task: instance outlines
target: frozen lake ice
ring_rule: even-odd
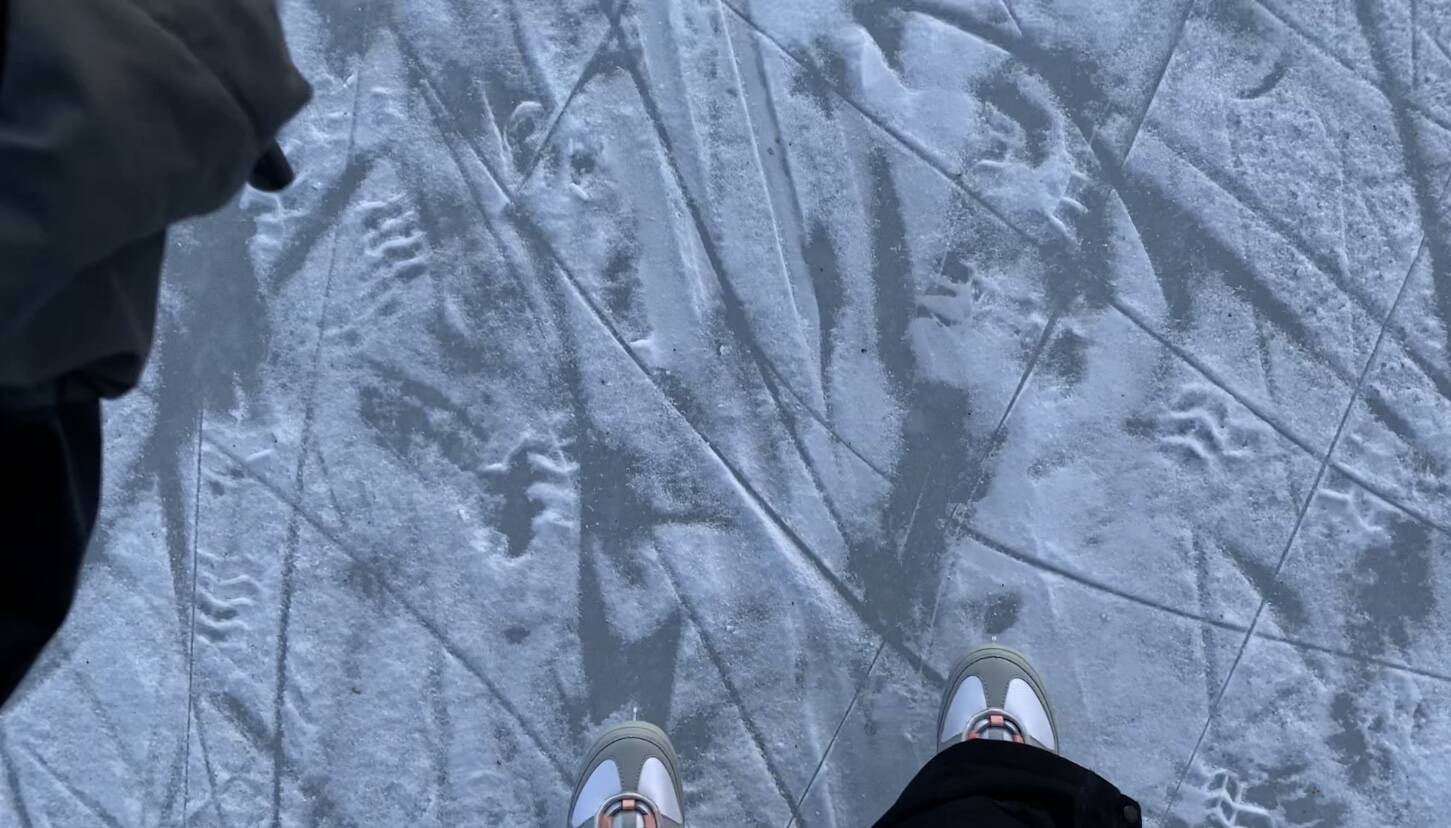
[[[1451,807],[1451,33],[1451,1],[1436,0],[282,0],[291,48],[317,96],[281,139],[301,178],[280,196],[253,193],[172,233],[157,347],[142,389],[107,407],[104,509],[72,618],[0,719],[0,824],[22,826],[312,826],[562,824],[579,754],[604,726],[637,715],[665,726],[681,753],[692,825],[859,826],[876,819],[929,754],[944,673],[967,648],[990,639],[1025,650],[1049,683],[1065,753],[1138,798],[1154,826],[1435,825]]]

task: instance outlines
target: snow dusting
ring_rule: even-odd
[[[0,824],[21,826],[562,825],[580,754],[604,726],[637,715],[666,727],[681,754],[692,825],[859,826],[874,821],[931,752],[944,674],[969,647],[992,639],[1027,652],[1047,681],[1065,752],[1141,801],[1150,826],[1434,826],[1451,807],[1451,128],[1451,2],[1330,0],[283,0],[283,22],[316,98],[281,137],[301,177],[279,196],[245,192],[230,208],[173,230],[156,351],[141,389],[106,408],[106,495],[75,611],[0,720]]]

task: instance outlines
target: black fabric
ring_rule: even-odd
[[[101,475],[101,439],[100,404],[94,401],[19,412],[0,412],[0,580],[0,707],[4,704],[45,645],[60,626],[72,603],[80,567],[98,511]]]
[[[889,811],[875,824],[877,828],[927,828],[931,826],[967,826],[982,828],[1139,828],[1141,817],[1138,804],[1095,773],[1049,751],[1010,742],[970,740],[942,751],[922,768]]]
[[[9,31],[8,21],[9,17],[9,0],[0,0],[0,91],[4,88],[5,61]]]
[[[58,377],[80,373],[101,395],[135,386],[152,346],[163,250],[162,232],[179,220],[212,212],[232,203],[258,160],[312,94],[289,56],[275,0],[10,0],[0,114],[0,383],[13,408],[58,399],[51,387]],[[187,275],[205,281],[205,272]]]

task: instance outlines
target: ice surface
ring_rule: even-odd
[[[301,178],[280,197],[248,193],[219,214],[176,228],[169,253],[157,350],[141,390],[108,407],[104,511],[72,618],[0,720],[0,825],[407,825],[562,824],[580,753],[603,726],[636,715],[665,725],[681,753],[692,824],[867,825],[931,753],[942,677],[964,650],[991,638],[1026,650],[1048,682],[1066,752],[1140,799],[1152,826],[1434,825],[1451,804],[1451,289],[1451,5],[1334,0],[962,0],[286,2],[282,16],[317,99],[282,137]]]

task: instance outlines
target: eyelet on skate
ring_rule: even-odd
[[[1011,715],[1000,709],[990,708],[980,713],[970,721],[964,733],[964,740],[984,739],[988,740],[1009,741],[1026,744],[1022,726]]]
[[[600,811],[596,821],[597,828],[657,828],[658,824],[653,803],[636,794],[620,794],[605,802]]]

